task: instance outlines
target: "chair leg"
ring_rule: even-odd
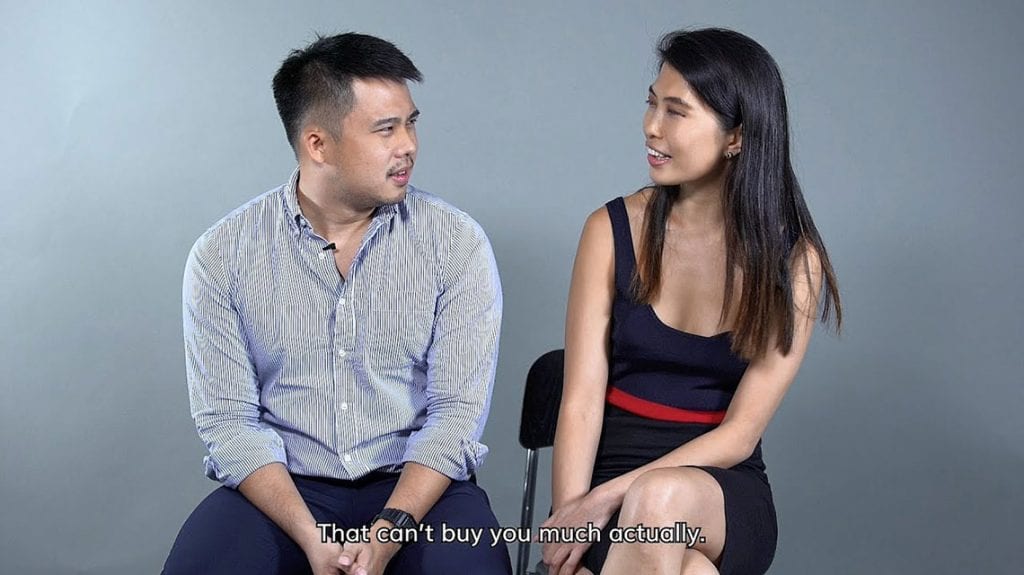
[[[535,497],[537,466],[537,451],[529,448],[526,455],[526,468],[524,482],[520,529],[528,532],[532,532],[533,514],[533,508]],[[527,575],[529,563],[531,542],[520,543],[518,547],[516,575]]]

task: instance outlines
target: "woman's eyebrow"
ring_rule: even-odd
[[[669,96],[664,98],[665,102],[674,103],[680,105],[687,108],[693,108],[690,104],[678,97],[673,96]],[[652,84],[649,88],[649,94],[656,98],[658,97],[656,93],[653,88]]]

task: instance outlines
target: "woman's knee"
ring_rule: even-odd
[[[716,486],[709,484],[715,480],[699,469],[685,468],[663,468],[649,471],[637,478],[629,487],[623,501],[622,509],[629,521],[636,522],[646,518],[655,520],[669,514],[680,520],[685,520],[700,512],[701,506],[715,499],[710,490]]]

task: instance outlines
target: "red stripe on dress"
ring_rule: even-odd
[[[700,411],[677,408],[664,405],[634,396],[617,388],[610,387],[607,396],[607,402],[632,413],[646,417],[659,420],[686,423],[717,424],[721,423],[725,417],[726,411]]]

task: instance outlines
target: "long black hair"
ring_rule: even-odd
[[[669,65],[681,74],[700,98],[714,111],[724,132],[739,127],[742,135],[742,152],[728,160],[723,203],[727,254],[725,291],[721,319],[726,320],[733,305],[733,288],[737,266],[742,272],[742,285],[733,332],[733,350],[748,359],[765,354],[773,338],[784,355],[791,349],[795,325],[792,278],[793,263],[798,257],[806,260],[811,249],[817,254],[824,280],[821,320],[828,321],[834,309],[837,330],[841,324],[841,308],[835,275],[823,243],[808,210],[791,164],[787,107],[781,75],[775,61],[763,47],[750,38],[735,31],[715,28],[673,32],[662,37],[657,48],[661,66]],[[680,194],[680,186],[655,186],[645,211],[639,261],[633,283],[633,295],[639,302],[650,303],[659,290],[666,225],[671,209]]]

